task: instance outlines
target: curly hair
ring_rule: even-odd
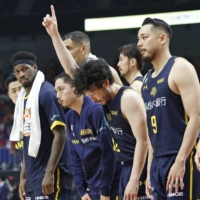
[[[86,63],[85,63],[79,68],[77,68],[74,74],[74,78],[75,94],[77,94],[79,96],[90,90],[94,87],[102,88],[102,86],[105,80],[107,79],[111,86],[114,82],[114,79],[112,75],[111,71],[108,64],[107,63],[104,59],[99,59],[97,60],[91,60]]]
[[[35,64],[36,62],[36,56],[32,53],[25,51],[20,51],[16,53],[12,56],[12,57],[10,61],[12,66],[13,66],[13,64],[16,60],[21,59],[25,59],[32,60]]]

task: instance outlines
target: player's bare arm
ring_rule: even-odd
[[[146,120],[146,114],[144,104],[142,99],[140,95],[132,90],[131,90],[124,93],[121,100],[121,109],[124,116],[126,118],[130,125],[133,133],[136,139],[136,144],[133,162],[133,166],[129,182],[125,189],[124,198],[126,198],[129,196],[133,197],[137,197],[138,187],[138,182],[143,169],[144,163],[145,163],[148,146],[148,134]]]
[[[57,55],[60,61],[62,66],[67,74],[69,74],[71,78],[73,78],[74,70],[78,67],[74,59],[70,53],[65,46],[58,31],[58,27],[56,15],[55,11],[53,6],[51,6],[51,17],[48,13],[44,18],[42,24],[46,29],[47,33],[51,36],[54,47]]]
[[[199,140],[197,147],[195,157],[195,162],[198,170],[200,171],[200,142]]]
[[[42,24],[46,29],[47,33],[51,36],[54,47],[57,55],[60,61],[62,66],[67,74],[72,78],[75,70],[78,66],[74,59],[70,53],[65,46],[65,45],[62,40],[58,30],[58,25],[55,11],[53,6],[51,6],[51,17],[48,13],[44,18]],[[114,68],[110,67],[112,73],[115,81],[115,83],[120,84],[118,85],[123,85],[119,77],[119,76]]]
[[[65,127],[63,126],[57,125],[59,126],[54,127],[52,131],[54,135],[54,137],[52,145],[50,157],[47,165],[45,175],[42,182],[42,190],[45,195],[46,195],[50,194],[54,192],[54,172],[58,163],[64,147],[66,139]]]
[[[25,164],[23,161],[22,164],[20,173],[20,177],[19,190],[18,188],[19,192],[19,195],[21,200],[25,200],[26,198],[26,194],[25,190],[26,184],[26,177],[25,168]]]
[[[200,128],[200,94],[198,78],[193,66],[183,58],[177,58],[171,71],[169,75],[168,83],[171,90],[178,94],[182,95],[181,96],[185,111],[189,118],[189,122],[185,131],[183,141],[181,147],[177,156],[175,162],[172,166],[169,173],[168,178],[166,189],[169,189],[170,194],[175,183],[176,187],[176,192],[178,192],[178,187],[180,183],[182,189],[184,186],[183,182],[183,178],[185,171],[185,162],[195,144]]]
[[[134,91],[135,91],[141,95],[141,88],[143,83],[140,81],[135,81],[129,86],[132,87]]]
[[[149,198],[152,198],[151,191],[151,186],[150,175],[150,171],[153,158],[153,149],[150,141],[149,139],[148,148],[148,159],[147,168],[147,172],[146,187],[146,193]]]

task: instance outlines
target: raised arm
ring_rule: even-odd
[[[133,133],[136,139],[136,144],[133,162],[133,165],[131,175],[128,183],[125,190],[124,198],[125,198],[130,195],[136,197],[137,197],[138,187],[138,182],[143,169],[146,158],[148,146],[148,134],[146,120],[146,114],[143,100],[139,94],[131,90],[124,93],[121,100],[121,109],[124,116],[126,118],[130,125]]]
[[[200,91],[198,78],[193,66],[188,62],[184,59],[180,58],[175,61],[175,62],[171,72],[168,80],[170,88],[177,93],[181,95],[185,111],[189,118],[189,122],[187,125],[184,135],[181,147],[174,163],[171,168],[168,176],[168,180],[166,188],[171,192],[174,183],[176,186],[176,192],[178,192],[179,181],[182,189],[184,187],[183,182],[183,178],[185,171],[185,162],[192,150],[195,144],[200,128]]]
[[[74,59],[70,53],[65,46],[58,31],[58,27],[57,23],[56,14],[53,6],[51,4],[51,12],[52,16],[51,17],[48,13],[44,18],[42,24],[46,29],[47,32],[51,37],[56,53],[60,61],[62,66],[67,74],[70,75],[71,78],[73,78],[73,74],[75,69],[78,67]]]

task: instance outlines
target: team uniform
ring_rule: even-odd
[[[39,112],[41,128],[41,142],[39,150],[36,158],[28,155],[28,151],[30,135],[30,126],[31,110],[25,109],[24,114],[23,136],[24,147],[24,151],[23,151],[25,167],[26,175],[26,198],[29,199],[39,200],[42,199],[48,199],[52,200],[55,199],[60,200],[64,200],[69,199],[71,195],[72,185],[72,172],[70,160],[70,156],[69,147],[66,142],[60,159],[55,172],[55,176],[54,193],[50,195],[46,196],[42,193],[42,181],[44,177],[46,168],[50,157],[53,139],[54,139],[54,135],[52,132],[52,130],[56,125],[65,126],[64,118],[64,114],[58,103],[54,89],[54,87],[49,82],[44,82],[41,87],[39,95]],[[26,97],[24,104],[26,104],[28,97]]]
[[[121,163],[116,163],[115,159],[110,142],[108,138],[107,131],[105,126],[104,115],[103,111],[102,106],[93,102],[89,97],[85,95],[80,116],[74,110],[70,109],[65,117],[67,127],[69,135],[72,160],[72,164],[74,175],[74,179],[78,192],[81,197],[88,193],[92,200],[100,200],[100,194],[104,196],[110,196],[112,200],[118,200],[118,194],[119,182],[121,170]]]
[[[20,162],[23,162],[23,150],[24,144],[23,140],[16,142],[15,147],[16,154],[19,156]]]
[[[129,87],[123,86],[125,87],[121,87],[116,96],[109,102],[105,105],[103,106],[106,117],[107,123],[107,127],[109,130],[110,139],[112,142],[114,152],[116,160],[119,162],[124,162],[122,172],[120,179],[119,193],[120,199],[121,200],[123,200],[124,192],[127,184],[128,184],[131,174],[131,169],[132,171],[134,152],[135,152],[136,140],[134,136],[130,125],[125,119],[123,116],[121,109],[121,98],[123,94],[127,90],[133,90]],[[144,165],[144,169],[141,175],[139,182],[138,200],[139,199],[148,199],[148,198],[145,193],[146,168]]]
[[[166,189],[167,177],[170,169],[174,162],[178,153],[182,143],[185,130],[188,122],[188,118],[184,110],[183,104],[180,95],[176,94],[169,88],[168,81],[168,77],[173,66],[176,56],[170,58],[165,66],[159,74],[154,78],[151,77],[153,70],[152,68],[147,74],[142,87],[142,96],[144,100],[146,108],[148,129],[151,142],[154,152],[153,159],[151,167],[150,176],[151,183],[154,200],[176,199],[187,200],[192,200],[197,199],[197,195],[199,175],[194,160],[195,150],[192,151],[186,162],[186,171],[184,177],[184,189],[182,190],[179,188],[178,194],[175,193],[175,188],[173,188],[173,192],[170,195]]]
[[[131,84],[136,81],[143,82],[143,77],[141,76],[139,76],[135,78]]]

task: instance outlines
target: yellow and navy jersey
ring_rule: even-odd
[[[156,157],[165,156],[178,153],[179,150],[182,143],[183,137],[185,131],[188,118],[186,116],[181,98],[181,96],[175,93],[169,88],[168,81],[169,74],[174,63],[176,58],[177,57],[173,56],[168,61],[160,73],[154,78],[152,78],[153,68],[147,74],[142,87],[142,96],[145,104],[147,116],[147,122],[150,139],[154,150],[154,156]]]
[[[74,179],[78,191],[81,197],[86,193],[87,188],[91,189],[90,190],[90,194],[94,196],[97,191],[104,196],[108,196],[112,195],[112,188],[115,188],[119,183],[120,172],[117,171],[119,168],[118,164],[116,164],[115,159],[110,142],[108,138],[107,130],[105,126],[104,117],[102,106],[92,101],[89,97],[85,95],[80,116],[74,110],[70,109],[65,116],[66,123],[70,141],[70,145],[72,161],[72,165],[74,174]],[[93,194],[93,190],[95,193]]]
[[[15,143],[15,150],[18,156],[19,156],[20,162],[23,162],[23,153],[24,143],[23,139]]]
[[[139,76],[135,78],[132,83],[135,81],[143,82],[143,77],[141,76]]]
[[[136,140],[133,133],[130,125],[127,121],[123,116],[121,109],[121,98],[123,94],[127,90],[132,90],[132,88],[126,86],[122,86],[114,98],[109,102],[105,105],[102,107],[104,108],[106,124],[110,134],[109,133],[111,142],[112,140],[113,149],[115,154],[116,160],[120,162],[122,161],[124,162],[128,162],[132,163],[136,144]]]
[[[44,176],[47,164],[49,160],[52,148],[52,144],[54,137],[52,130],[58,125],[65,126],[64,113],[59,104],[57,100],[54,88],[50,83],[44,82],[41,87],[39,95],[39,113],[41,129],[41,142],[39,150],[36,158],[29,156],[28,153],[30,134],[35,134],[30,131],[31,127],[30,128],[31,117],[31,110],[25,109],[23,117],[24,117],[23,131],[24,151],[24,155],[26,174],[26,181],[32,181],[38,179]],[[69,156],[70,154],[66,143],[63,152],[59,161],[58,166],[61,170],[66,172],[72,174],[71,164]],[[25,98],[25,105],[28,98]],[[41,185],[37,186],[41,188]]]

